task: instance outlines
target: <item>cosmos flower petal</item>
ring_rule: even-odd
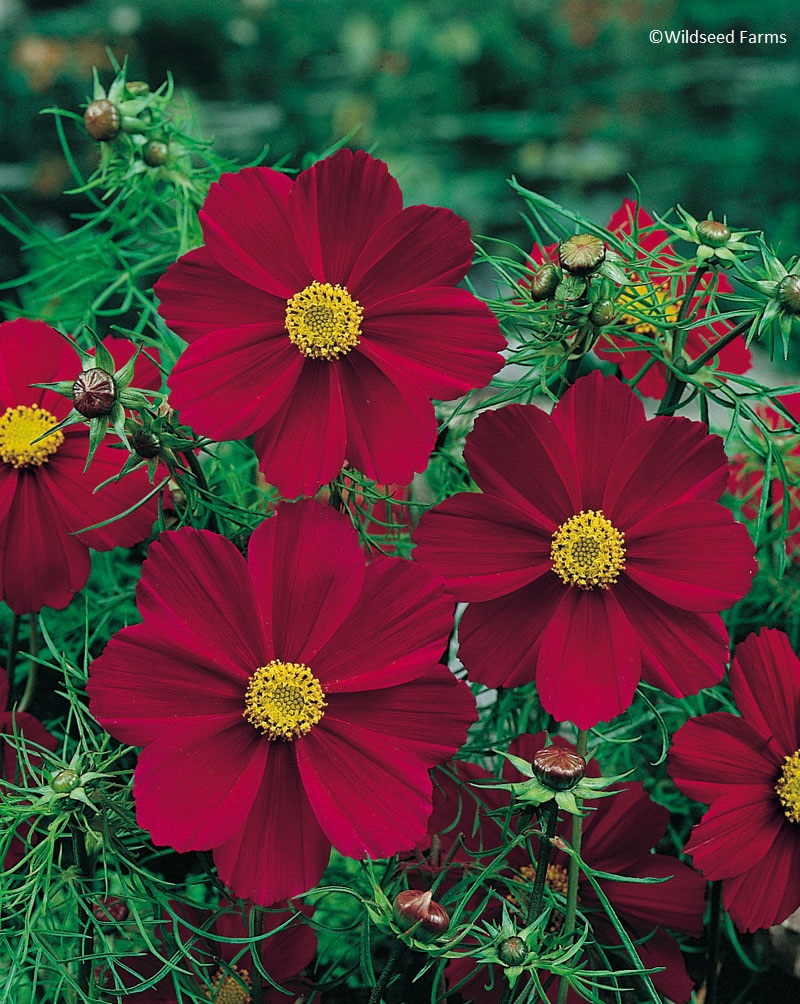
[[[291,190],[290,215],[294,234],[310,272],[321,281],[348,286],[353,293],[351,274],[355,263],[369,239],[378,229],[402,211],[402,194],[396,181],[389,173],[386,164],[361,151],[354,152],[344,148],[318,162],[299,175]]]
[[[651,973],[651,979],[658,993],[675,1004],[687,1004],[691,1001],[694,989],[694,983],[687,971],[686,964],[678,942],[666,931],[659,928],[646,940],[636,945],[637,953],[644,968],[663,967],[663,971]],[[703,907],[701,898],[699,915],[702,919]],[[654,890],[657,886],[638,887]],[[667,885],[668,890],[672,888],[673,879]],[[701,882],[701,888],[705,889],[705,883]]]
[[[279,506],[274,516],[257,527],[251,536],[248,554],[248,565],[271,660],[290,653],[294,661],[313,663],[318,652],[336,632],[358,601],[365,575],[363,555],[349,525],[339,514],[312,501]],[[314,569],[314,575],[307,574],[306,569]]]
[[[134,794],[139,825],[148,830],[156,844],[170,846],[179,851],[202,850],[218,846],[231,838],[242,826],[255,798],[273,746],[248,725],[240,720],[232,726],[225,716],[194,721],[183,719],[167,734],[146,746],[139,756],[134,781]],[[192,765],[187,777],[187,764]]]
[[[610,882],[604,883],[604,889],[615,909],[625,915],[625,919],[642,921],[644,927],[657,921],[662,925],[698,938],[702,935],[706,885],[704,879],[691,868],[674,857],[663,854],[651,854],[646,852],[640,854],[636,861],[629,864],[621,874],[635,878],[667,879],[661,882],[649,884]],[[592,867],[600,867],[593,858]]]
[[[214,848],[213,856],[221,879],[239,896],[265,906],[284,900],[314,887],[320,880],[330,858],[330,841],[324,834],[305,794],[295,760],[295,752],[290,744],[272,743],[261,783],[242,828],[224,843]]]
[[[314,494],[322,484],[330,481],[339,474],[346,459],[346,423],[338,369],[324,361],[311,360],[301,370],[291,396],[255,435],[255,448],[260,460],[259,468],[285,498]]]
[[[741,785],[762,788],[766,798],[772,791],[779,772],[780,759],[769,747],[767,740],[746,721],[725,712],[717,712],[688,720],[674,735],[669,755],[669,772],[679,789],[689,797],[708,805],[721,797],[726,797]]]
[[[714,502],[691,502],[647,515],[626,533],[626,575],[641,587],[674,606],[700,612],[713,612],[730,606],[749,591],[752,577],[756,570],[752,542],[745,527],[735,521],[731,513]]]
[[[419,205],[406,208],[389,219],[367,242],[354,266],[348,281],[348,290],[367,309],[372,309],[384,299],[422,287],[454,285],[465,276],[471,264],[474,252],[469,229],[465,220],[445,208]]]
[[[327,642],[314,661],[314,669],[326,694],[392,687],[418,678],[439,662],[446,648],[453,621],[453,599],[443,592],[443,582],[425,570],[401,559],[376,558],[367,566],[360,595],[340,628]],[[375,651],[382,653],[379,661],[375,659]],[[341,588],[345,575],[335,586]]]
[[[626,780],[623,786],[614,789],[615,793],[604,801],[602,813],[596,811],[589,814],[585,820],[582,844],[582,854],[587,862],[599,870],[609,872],[629,873],[639,859],[651,860],[650,851],[665,834],[669,821],[669,811],[649,798],[640,782]],[[631,827],[624,841],[619,840],[619,833],[626,828],[627,818],[636,818],[636,828]]]
[[[667,604],[623,575],[615,587],[615,591],[628,614],[630,623],[638,639],[642,654],[642,674],[646,681],[677,697],[693,694],[705,687],[712,687],[721,681],[728,657],[728,633],[718,614],[694,613]]]
[[[716,799],[694,829],[683,851],[692,856],[694,866],[710,881],[736,876],[755,867],[770,856],[772,848],[786,821],[774,792],[762,785],[739,785],[737,790]]]
[[[467,438],[464,457],[473,478],[485,494],[506,500],[529,514],[533,523],[551,534],[565,520],[580,510],[580,488],[574,461],[567,443],[550,416],[539,409],[518,405],[510,405],[496,411],[485,412],[477,418],[472,432]]]
[[[354,352],[342,361],[340,386],[347,430],[347,459],[358,470],[379,482],[406,484],[411,481],[415,472],[422,472],[426,468],[436,440],[437,421],[427,396],[415,386],[396,375],[392,380],[363,354]],[[386,436],[386,429],[403,429],[403,437]]]
[[[180,257],[162,276],[154,286],[154,293],[162,301],[161,312],[168,326],[189,343],[213,331],[252,326],[255,318],[261,316],[264,322],[283,325],[286,308],[286,299],[272,295],[238,278],[219,265],[206,247],[199,247]]]
[[[272,295],[286,300],[308,285],[314,277],[302,257],[293,234],[289,205],[293,183],[288,176],[269,168],[256,167],[222,175],[211,187],[199,215],[207,249],[220,267],[242,281]],[[162,286],[162,304],[167,300]]]
[[[590,728],[602,720],[610,721],[630,705],[641,674],[640,650],[627,617],[611,589],[584,591],[571,587],[564,590],[563,597],[543,632],[536,673],[537,688],[543,707],[559,721],[571,721],[580,729]],[[570,667],[570,673],[564,672],[564,667]]]
[[[469,604],[459,624],[459,657],[467,670],[471,680],[482,683],[488,687],[514,687],[529,683],[535,678],[538,655],[543,634],[564,597],[564,586],[555,575],[547,575],[514,592],[485,602]]]
[[[768,736],[782,756],[791,755],[800,745],[800,660],[792,649],[786,635],[778,630],[764,628],[757,634],[751,634],[737,646],[730,676],[730,682],[737,707],[746,721],[763,736]]]
[[[648,515],[678,503],[703,500],[716,502],[725,490],[727,481],[727,462],[721,437],[708,435],[704,425],[679,417],[656,417],[637,429],[625,442],[614,461],[602,505],[605,515],[620,526],[630,527]]]
[[[466,687],[459,691],[449,671],[441,667],[435,679],[381,691],[379,698],[359,699],[359,695],[337,695],[331,702],[321,726],[311,732],[297,749],[298,763],[306,793],[328,838],[338,851],[353,857],[384,857],[413,846],[423,837],[431,810],[432,790],[428,767],[451,756],[466,738],[466,727],[476,716],[473,698]],[[465,701],[455,700],[456,695],[466,692]],[[421,697],[437,702],[423,704]]]
[[[368,357],[390,377],[396,374],[416,383],[430,397],[440,400],[450,400],[463,394],[472,388],[485,385],[503,364],[501,352],[506,345],[496,319],[487,306],[464,289],[445,287],[422,287],[384,299],[365,314],[360,353]]]
[[[532,522],[529,514],[500,499],[474,493],[459,493],[424,514],[414,535],[416,545],[413,555],[415,560],[445,578],[449,589],[459,600],[478,601],[493,599],[514,591],[548,572],[552,565],[550,554],[552,536]],[[464,541],[470,541],[468,550],[458,546]]]
[[[71,410],[68,400],[52,391],[30,386],[35,383],[50,383],[76,376],[81,368],[73,347],[50,326],[41,321],[19,318],[0,324],[0,359],[4,360],[0,368],[0,415],[8,407],[37,404],[61,419]]]
[[[578,472],[581,489],[581,504],[575,511],[582,509],[600,509],[615,461],[626,439],[646,422],[642,403],[629,388],[614,378],[605,378],[596,370],[568,389],[553,410],[552,419],[570,446]]]
[[[725,879],[722,886],[723,904],[739,930],[750,932],[782,923],[795,911],[800,903],[800,855],[795,831],[783,826],[770,850],[769,858],[764,862],[739,875]]]
[[[201,433],[221,440],[244,438],[263,426],[285,403],[294,390],[304,369],[304,357],[289,341],[282,322],[260,323],[217,331],[194,342],[184,351],[170,374],[168,383],[181,414],[181,419]]]

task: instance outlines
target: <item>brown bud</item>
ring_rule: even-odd
[[[697,224],[696,229],[697,235],[702,241],[706,245],[713,248],[723,247],[728,242],[731,237],[731,231],[724,223],[713,220],[703,220]]]
[[[130,441],[134,451],[144,459],[151,459],[157,457],[161,450],[162,445],[158,436],[154,433],[142,427],[137,427],[130,433]]]
[[[98,141],[106,141],[114,139],[120,131],[120,118],[119,111],[112,102],[107,99],[98,99],[91,102],[87,107],[84,113],[83,120],[86,131],[94,139]]]
[[[581,233],[567,239],[560,244],[558,250],[560,263],[565,270],[574,275],[581,276],[591,274],[601,266],[606,257],[606,248],[604,242],[593,234]]]
[[[795,315],[800,315],[800,276],[791,274],[784,277],[777,286],[778,299],[781,306],[787,313]]]
[[[553,745],[537,752],[533,757],[532,764],[534,775],[544,785],[554,791],[565,791],[575,787],[585,775],[586,769],[586,762],[584,758],[575,752],[557,745]]]
[[[528,948],[523,939],[517,936],[512,936],[505,939],[498,945],[497,954],[500,961],[508,965],[519,965],[523,963],[528,954]]]
[[[148,165],[152,167],[158,167],[164,165],[167,161],[169,157],[169,147],[167,143],[159,140],[151,140],[144,146],[143,153],[143,158]]]
[[[72,392],[73,405],[80,414],[87,418],[93,418],[109,414],[117,398],[117,387],[113,376],[102,368],[96,367],[83,371],[73,383]]]
[[[597,327],[601,327],[611,322],[615,315],[615,305],[613,301],[609,299],[602,299],[595,302],[590,312],[589,318],[592,324]]]
[[[397,894],[393,903],[394,914],[403,931],[414,927],[413,933],[419,940],[432,941],[446,933],[450,924],[450,919],[446,910],[437,902],[432,900],[431,891],[406,890]]]
[[[92,912],[95,918],[101,922],[122,922],[129,916],[129,910],[126,904],[121,898],[114,896],[109,896],[101,899],[94,904],[92,908]]]

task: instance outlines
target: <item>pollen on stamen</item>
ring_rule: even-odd
[[[212,989],[206,991],[206,996],[217,1004],[251,1004],[252,998],[250,991],[253,985],[248,971],[233,964],[230,968],[234,976],[220,968],[211,979]]]
[[[565,584],[588,590],[597,587],[606,589],[615,582],[625,566],[624,534],[620,531],[603,515],[602,511],[587,510],[582,511],[561,524],[553,535],[551,549],[552,569]]]
[[[303,664],[275,660],[257,669],[250,678],[245,694],[243,717],[272,741],[292,741],[306,734],[322,719],[326,705],[325,695],[319,682],[309,668]]]
[[[58,419],[45,409],[34,404],[30,406],[22,405],[8,408],[0,418],[0,460],[18,469],[42,466],[54,455],[64,440],[64,435],[59,429],[37,442],[33,442],[58,424]]]
[[[775,786],[775,790],[777,794],[785,815],[790,822],[800,823],[800,749],[791,755],[785,757],[781,775]]]
[[[363,311],[361,305],[351,297],[347,289],[339,285],[314,281],[287,301],[285,323],[290,341],[304,354],[310,358],[332,360],[346,354],[359,344]]]

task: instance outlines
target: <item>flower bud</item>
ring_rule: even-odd
[[[609,299],[602,299],[595,302],[590,312],[589,318],[592,324],[597,327],[601,327],[611,322],[615,315],[615,305],[613,301]]]
[[[73,383],[72,392],[73,405],[80,414],[87,418],[93,418],[109,414],[117,398],[117,387],[113,376],[104,369],[94,367],[83,371]]]
[[[778,285],[777,290],[778,299],[781,306],[787,313],[795,315],[800,315],[800,275],[789,274],[784,277]]]
[[[83,120],[86,131],[92,138],[98,141],[106,141],[114,139],[120,131],[120,117],[119,112],[113,103],[107,99],[98,99],[90,102],[84,113]]]
[[[157,435],[149,430],[141,427],[136,427],[131,433],[129,438],[132,447],[138,456],[144,459],[151,459],[157,457],[161,451],[162,445],[161,441]]]
[[[94,904],[92,909],[93,916],[100,922],[122,922],[129,916],[129,910],[126,904],[121,898],[114,896],[108,896],[101,899]]]
[[[522,964],[528,955],[528,948],[523,939],[517,936],[511,936],[500,942],[497,948],[497,954],[500,961],[508,965],[514,966]]]
[[[575,752],[557,745],[553,745],[544,749],[539,750],[533,757],[532,764],[534,774],[539,781],[548,788],[554,791],[566,791],[576,786],[586,774],[586,762],[584,758]]]
[[[727,244],[732,235],[730,229],[723,223],[713,220],[703,220],[698,223],[696,227],[697,236],[701,239],[703,243],[712,248],[719,248]]]
[[[545,263],[535,274],[530,283],[530,287],[532,299],[537,302],[549,299],[552,297],[560,281],[560,276],[559,271],[555,265],[551,263]]]
[[[413,933],[419,940],[432,941],[444,934],[449,929],[450,921],[448,913],[439,903],[432,900],[431,891],[406,890],[397,894],[393,903],[394,914],[403,931],[414,927]]]
[[[131,97],[140,97],[148,94],[150,89],[148,84],[144,81],[128,81],[125,85],[125,90]]]
[[[563,268],[573,275],[584,276],[592,273],[598,269],[605,260],[606,250],[604,242],[593,234],[581,233],[567,239],[560,244],[558,249],[559,259]]]
[[[66,768],[59,771],[52,776],[50,780],[50,786],[53,791],[58,794],[69,793],[79,786],[80,782],[80,775],[74,770]]]
[[[158,167],[164,165],[167,161],[169,157],[169,147],[167,143],[159,140],[151,140],[144,146],[143,153],[143,159],[150,167]]]

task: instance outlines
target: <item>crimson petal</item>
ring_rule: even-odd
[[[771,738],[781,756],[792,755],[800,744],[800,660],[791,648],[788,638],[783,632],[764,628],[758,635],[752,634],[737,646],[730,676],[730,682],[737,707],[742,715],[762,736]]]

